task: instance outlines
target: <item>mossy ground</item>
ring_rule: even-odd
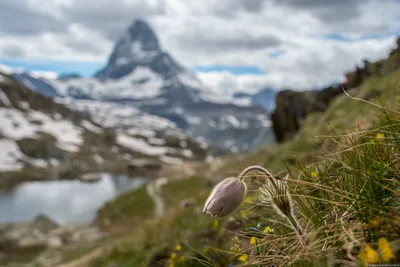
[[[154,203],[150,196],[147,194],[146,186],[143,186],[133,191],[127,192],[119,196],[111,202],[105,204],[97,213],[97,217],[96,219],[97,223],[105,229],[112,230],[116,230],[122,228],[129,228],[133,225],[140,224],[140,222],[153,215]]]

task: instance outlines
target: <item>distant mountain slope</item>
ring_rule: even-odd
[[[268,112],[268,113],[273,111],[275,107],[275,99],[277,94],[276,90],[275,90],[268,88],[263,88],[256,93],[254,94],[250,94],[243,92],[239,92],[234,94],[235,99],[241,100],[250,101],[253,105],[261,107]]]
[[[180,65],[167,52],[162,49],[154,32],[148,24],[141,20],[136,20],[131,24],[123,35],[115,44],[106,66],[92,77],[83,78],[76,75],[71,75],[55,80],[41,80],[34,81],[22,75],[15,75],[15,77],[33,90],[51,97],[69,97],[82,100],[95,100],[108,103],[113,102],[138,109],[146,113],[166,118],[188,133],[193,136],[202,137],[211,144],[232,151],[245,150],[270,141],[269,119],[266,112],[260,105],[265,107],[270,102],[267,98],[265,102],[258,97],[259,105],[255,105],[250,101],[244,101],[233,96],[219,94],[209,89],[189,70]],[[226,118],[233,118],[241,123],[241,127],[227,122]]]
[[[55,97],[59,96],[59,94],[55,88],[49,84],[46,80],[38,78],[33,77],[27,73],[17,73],[13,74],[13,77],[22,83],[27,87],[33,90],[34,91],[42,94],[49,97]]]
[[[57,177],[66,178],[77,178],[81,174],[94,171],[126,171],[127,166],[139,158],[151,158],[160,161],[179,163],[184,159],[205,159],[207,145],[202,142],[190,139],[168,120],[158,117],[146,115],[135,109],[127,110],[112,108],[113,112],[118,113],[111,119],[112,113],[103,102],[99,107],[93,107],[92,103],[84,103],[74,111],[48,97],[37,94],[18,82],[11,76],[0,73],[0,148],[0,170],[2,178],[10,178],[17,177],[27,179],[49,179]],[[79,105],[78,100],[74,100],[74,105]],[[121,120],[114,120],[118,115]],[[0,183],[7,180],[1,179]],[[97,117],[91,116],[97,113]],[[126,120],[134,122],[130,124]],[[98,109],[105,112],[101,113]]]

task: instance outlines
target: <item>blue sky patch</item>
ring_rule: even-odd
[[[29,59],[14,59],[0,58],[0,64],[2,64],[12,68],[21,68],[27,71],[49,71],[59,73],[76,73],[80,74],[84,76],[88,76],[92,75],[101,68],[105,64],[102,62],[90,62],[68,61],[45,60]]]
[[[271,58],[277,58],[285,54],[286,52],[287,51],[283,49],[279,49],[275,51],[273,51],[268,53],[268,56]]]
[[[60,74],[71,73],[77,73],[83,76],[90,76],[101,69],[105,64],[104,62],[91,62],[69,61],[48,60],[26,59],[18,59],[0,58],[0,64],[2,64],[12,68],[21,68],[27,71],[46,71],[55,72]],[[256,66],[222,65],[212,65],[210,66],[198,66],[192,67],[192,70],[196,72],[219,72],[228,71],[236,75],[252,74],[255,75],[263,75],[267,73]]]
[[[396,36],[400,35],[400,28],[390,32],[373,34],[368,34],[353,38],[347,36],[339,33],[329,33],[324,35],[323,38],[333,40],[349,42],[357,41],[361,40],[376,39],[380,39],[387,38],[392,36]]]
[[[212,65],[210,66],[196,66],[192,68],[193,71],[200,72],[221,72],[228,71],[236,75],[253,74],[255,75],[266,74],[266,72],[255,66],[248,66],[242,65],[244,66],[232,65]]]

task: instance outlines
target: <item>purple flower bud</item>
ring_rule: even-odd
[[[207,200],[203,209],[203,212],[205,212],[213,217],[224,217],[228,215],[238,208],[243,201],[247,192],[247,187],[245,183],[237,178],[231,177],[232,178],[227,178],[222,181],[215,186]]]

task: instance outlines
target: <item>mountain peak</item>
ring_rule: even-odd
[[[139,19],[135,20],[134,20],[130,27],[128,29],[128,35],[131,42],[135,42],[140,43],[143,51],[160,51],[160,47],[158,41],[158,40],[153,30],[150,25],[143,20]],[[125,40],[127,36],[122,36],[121,40]]]
[[[113,50],[106,67],[95,75],[96,77],[104,79],[118,79],[130,73],[138,66],[145,66],[149,64],[162,54],[162,52],[157,38],[151,26],[143,20],[138,19],[133,21],[133,22],[128,28],[120,39],[115,43]]]
[[[103,80],[110,79],[119,79],[135,71],[138,66],[146,67],[165,79],[169,79],[175,76],[180,72],[184,70],[167,52],[161,50],[157,37],[150,25],[143,20],[139,19],[133,21],[131,25],[127,29],[122,37],[115,44],[107,65],[94,76]]]

